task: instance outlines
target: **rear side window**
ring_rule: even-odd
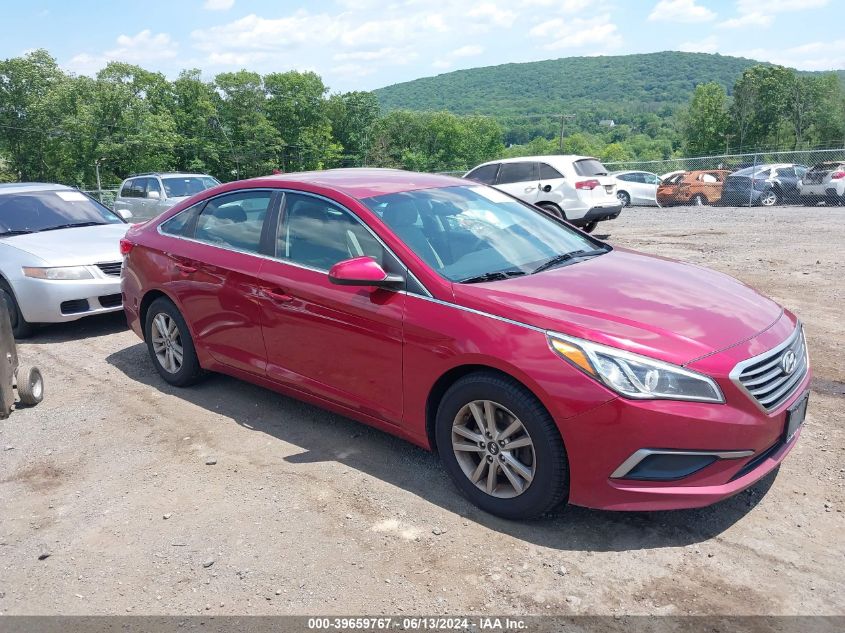
[[[212,199],[208,202],[196,221],[195,239],[224,247],[228,247],[247,252],[259,252],[264,223],[273,195],[271,191],[242,191]]]
[[[491,185],[495,183],[497,172],[498,172],[499,164],[493,164],[491,165],[486,165],[479,167],[467,174],[465,178],[479,183]]]
[[[196,217],[204,204],[204,202],[195,205],[179,213],[162,224],[160,230],[165,234],[183,237],[193,237]]]
[[[131,190],[132,185],[133,181],[132,180],[128,180],[124,182],[119,194],[122,197],[132,197]]]
[[[776,170],[777,176],[782,177],[793,177],[795,174],[795,170],[791,166],[787,168],[780,168]]]
[[[515,162],[513,163],[503,163],[500,169],[497,184],[504,184],[520,182],[526,182],[539,180],[538,168],[538,164],[534,162]]]
[[[607,170],[601,162],[592,158],[574,161],[573,166],[576,172],[580,176],[604,176],[608,174]]]
[[[544,163],[539,163],[539,176],[540,180],[560,179],[564,178],[560,172],[549,165]]]

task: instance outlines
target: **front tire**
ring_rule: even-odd
[[[769,189],[762,194],[759,201],[761,205],[768,207],[775,206],[780,203],[780,197],[777,192],[773,189]]]
[[[0,281],[0,300],[5,301],[10,317],[13,335],[15,339],[25,339],[31,337],[35,329],[34,325],[28,322],[23,316],[13,292],[8,284],[4,281]]]
[[[694,206],[706,206],[708,203],[707,199],[701,194],[696,194],[691,200],[691,204]]]
[[[196,383],[204,377],[187,324],[176,306],[168,299],[160,297],[151,304],[147,312],[145,323],[145,339],[151,359],[159,374],[169,384],[179,387],[185,387]]]
[[[438,406],[435,432],[438,453],[454,483],[468,499],[484,511],[507,519],[520,520],[538,517],[551,511],[566,501],[568,490],[568,462],[561,437],[549,413],[532,393],[512,379],[492,372],[477,372],[463,377],[449,388]]]

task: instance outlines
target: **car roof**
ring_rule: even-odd
[[[209,174],[186,172],[149,172],[147,173],[142,173],[134,174],[125,178],[124,181],[130,179],[146,177],[159,177],[163,178],[168,177],[209,177]]]
[[[254,186],[267,185],[281,188],[303,184],[327,188],[357,199],[367,198],[380,195],[432,188],[460,186],[469,186],[466,180],[449,176],[426,173],[420,173],[394,169],[370,168],[340,168],[321,171],[299,172],[266,176],[240,181]]]
[[[476,166],[479,167],[490,164],[507,163],[530,161],[534,161],[547,163],[551,165],[562,163],[567,163],[582,160],[599,160],[593,156],[574,155],[541,155],[537,156],[527,156],[507,158],[489,161]]]
[[[608,172],[608,176],[614,176],[627,174],[640,173],[652,175],[657,175],[652,172],[650,172],[643,170],[622,170],[618,171]]]
[[[50,183],[29,182],[27,183],[0,183],[0,195],[7,194],[13,194],[27,192],[45,191],[66,190],[70,190],[74,188],[65,185]]]

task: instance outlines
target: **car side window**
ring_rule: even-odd
[[[200,211],[205,203],[205,200],[179,213],[163,223],[161,225],[160,229],[162,233],[182,237],[193,237],[195,225],[195,220]]]
[[[559,171],[549,165],[545,163],[539,163],[539,176],[540,180],[564,179],[564,177]]]
[[[348,211],[324,199],[302,194],[290,193],[285,196],[285,205],[276,239],[276,256],[283,260],[326,271],[338,262],[355,257],[366,256],[373,257],[381,266],[385,265],[385,249],[369,230]]]
[[[130,182],[132,182],[129,196],[135,198],[143,198],[145,194],[145,179],[137,178]]]
[[[248,252],[259,252],[264,223],[273,195],[271,191],[262,190],[260,191],[242,191],[214,198],[208,202],[197,219],[194,235],[195,239],[217,245]]]
[[[486,165],[479,167],[467,174],[466,179],[485,184],[491,185],[495,183],[497,173],[500,164],[496,163],[497,164]]]
[[[133,180],[126,180],[123,185],[118,196],[123,197],[132,197],[131,191]]]
[[[778,168],[776,171],[776,175],[780,177],[785,177],[789,178],[795,176],[795,169],[792,167],[785,168]]]
[[[160,197],[163,197],[160,184],[158,178],[146,178],[147,181],[145,191],[145,197],[148,197],[149,193],[154,191],[158,193]]]
[[[521,182],[527,182],[539,180],[538,168],[538,164],[534,162],[513,162],[511,163],[502,163],[499,173],[497,184],[505,184]]]

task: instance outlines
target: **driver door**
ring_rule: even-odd
[[[265,260],[259,273],[258,300],[261,312],[262,333],[267,352],[267,376],[280,383],[394,424],[401,424],[403,399],[402,366],[403,322],[406,295],[402,292],[365,287],[335,285],[329,281],[328,270],[337,262],[357,256],[372,256],[389,272],[408,274],[395,258],[351,212],[323,198],[301,193],[287,193],[278,225],[274,258]]]

